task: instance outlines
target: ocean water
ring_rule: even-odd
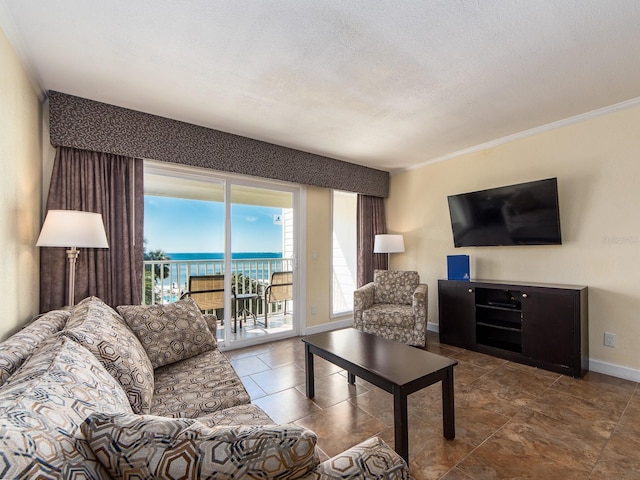
[[[173,260],[190,261],[205,260],[220,260],[224,259],[224,253],[220,252],[204,252],[202,253],[166,253]],[[232,252],[232,259],[241,260],[245,259],[282,258],[282,252]]]

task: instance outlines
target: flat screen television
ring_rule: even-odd
[[[455,247],[482,246],[538,245],[561,245],[561,237],[557,182],[556,177],[530,182],[455,195],[448,196],[448,202]]]

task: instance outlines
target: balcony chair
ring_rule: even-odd
[[[415,271],[374,270],[374,281],[367,284],[354,291],[354,328],[388,339],[415,346],[425,348],[426,342],[427,284],[420,284],[419,274]]]
[[[195,302],[203,313],[215,312],[224,308],[225,293],[224,284],[224,274],[214,275],[189,276],[188,283],[188,291],[183,293],[180,298],[192,297]],[[234,330],[237,330],[237,319],[234,315]],[[233,305],[236,305],[235,296],[235,291],[232,291],[233,299]],[[224,316],[221,314],[221,325],[224,325]]]
[[[264,320],[265,328],[267,328],[267,317],[270,303],[284,301],[284,313],[286,316],[287,300],[293,300],[293,271],[285,271],[283,272],[273,272],[271,276],[271,280],[264,293]]]

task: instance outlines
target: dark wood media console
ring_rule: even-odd
[[[587,287],[578,286],[532,283],[512,283],[484,280],[461,281],[453,280],[438,280],[440,342],[496,356],[517,362],[580,378],[588,371],[588,308]]]

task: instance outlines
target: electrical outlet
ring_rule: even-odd
[[[604,332],[604,345],[607,346],[611,347],[615,347],[615,335],[614,333]]]
[[[318,311],[318,309],[316,305],[312,305],[311,308],[311,314],[313,315],[317,315]]]

